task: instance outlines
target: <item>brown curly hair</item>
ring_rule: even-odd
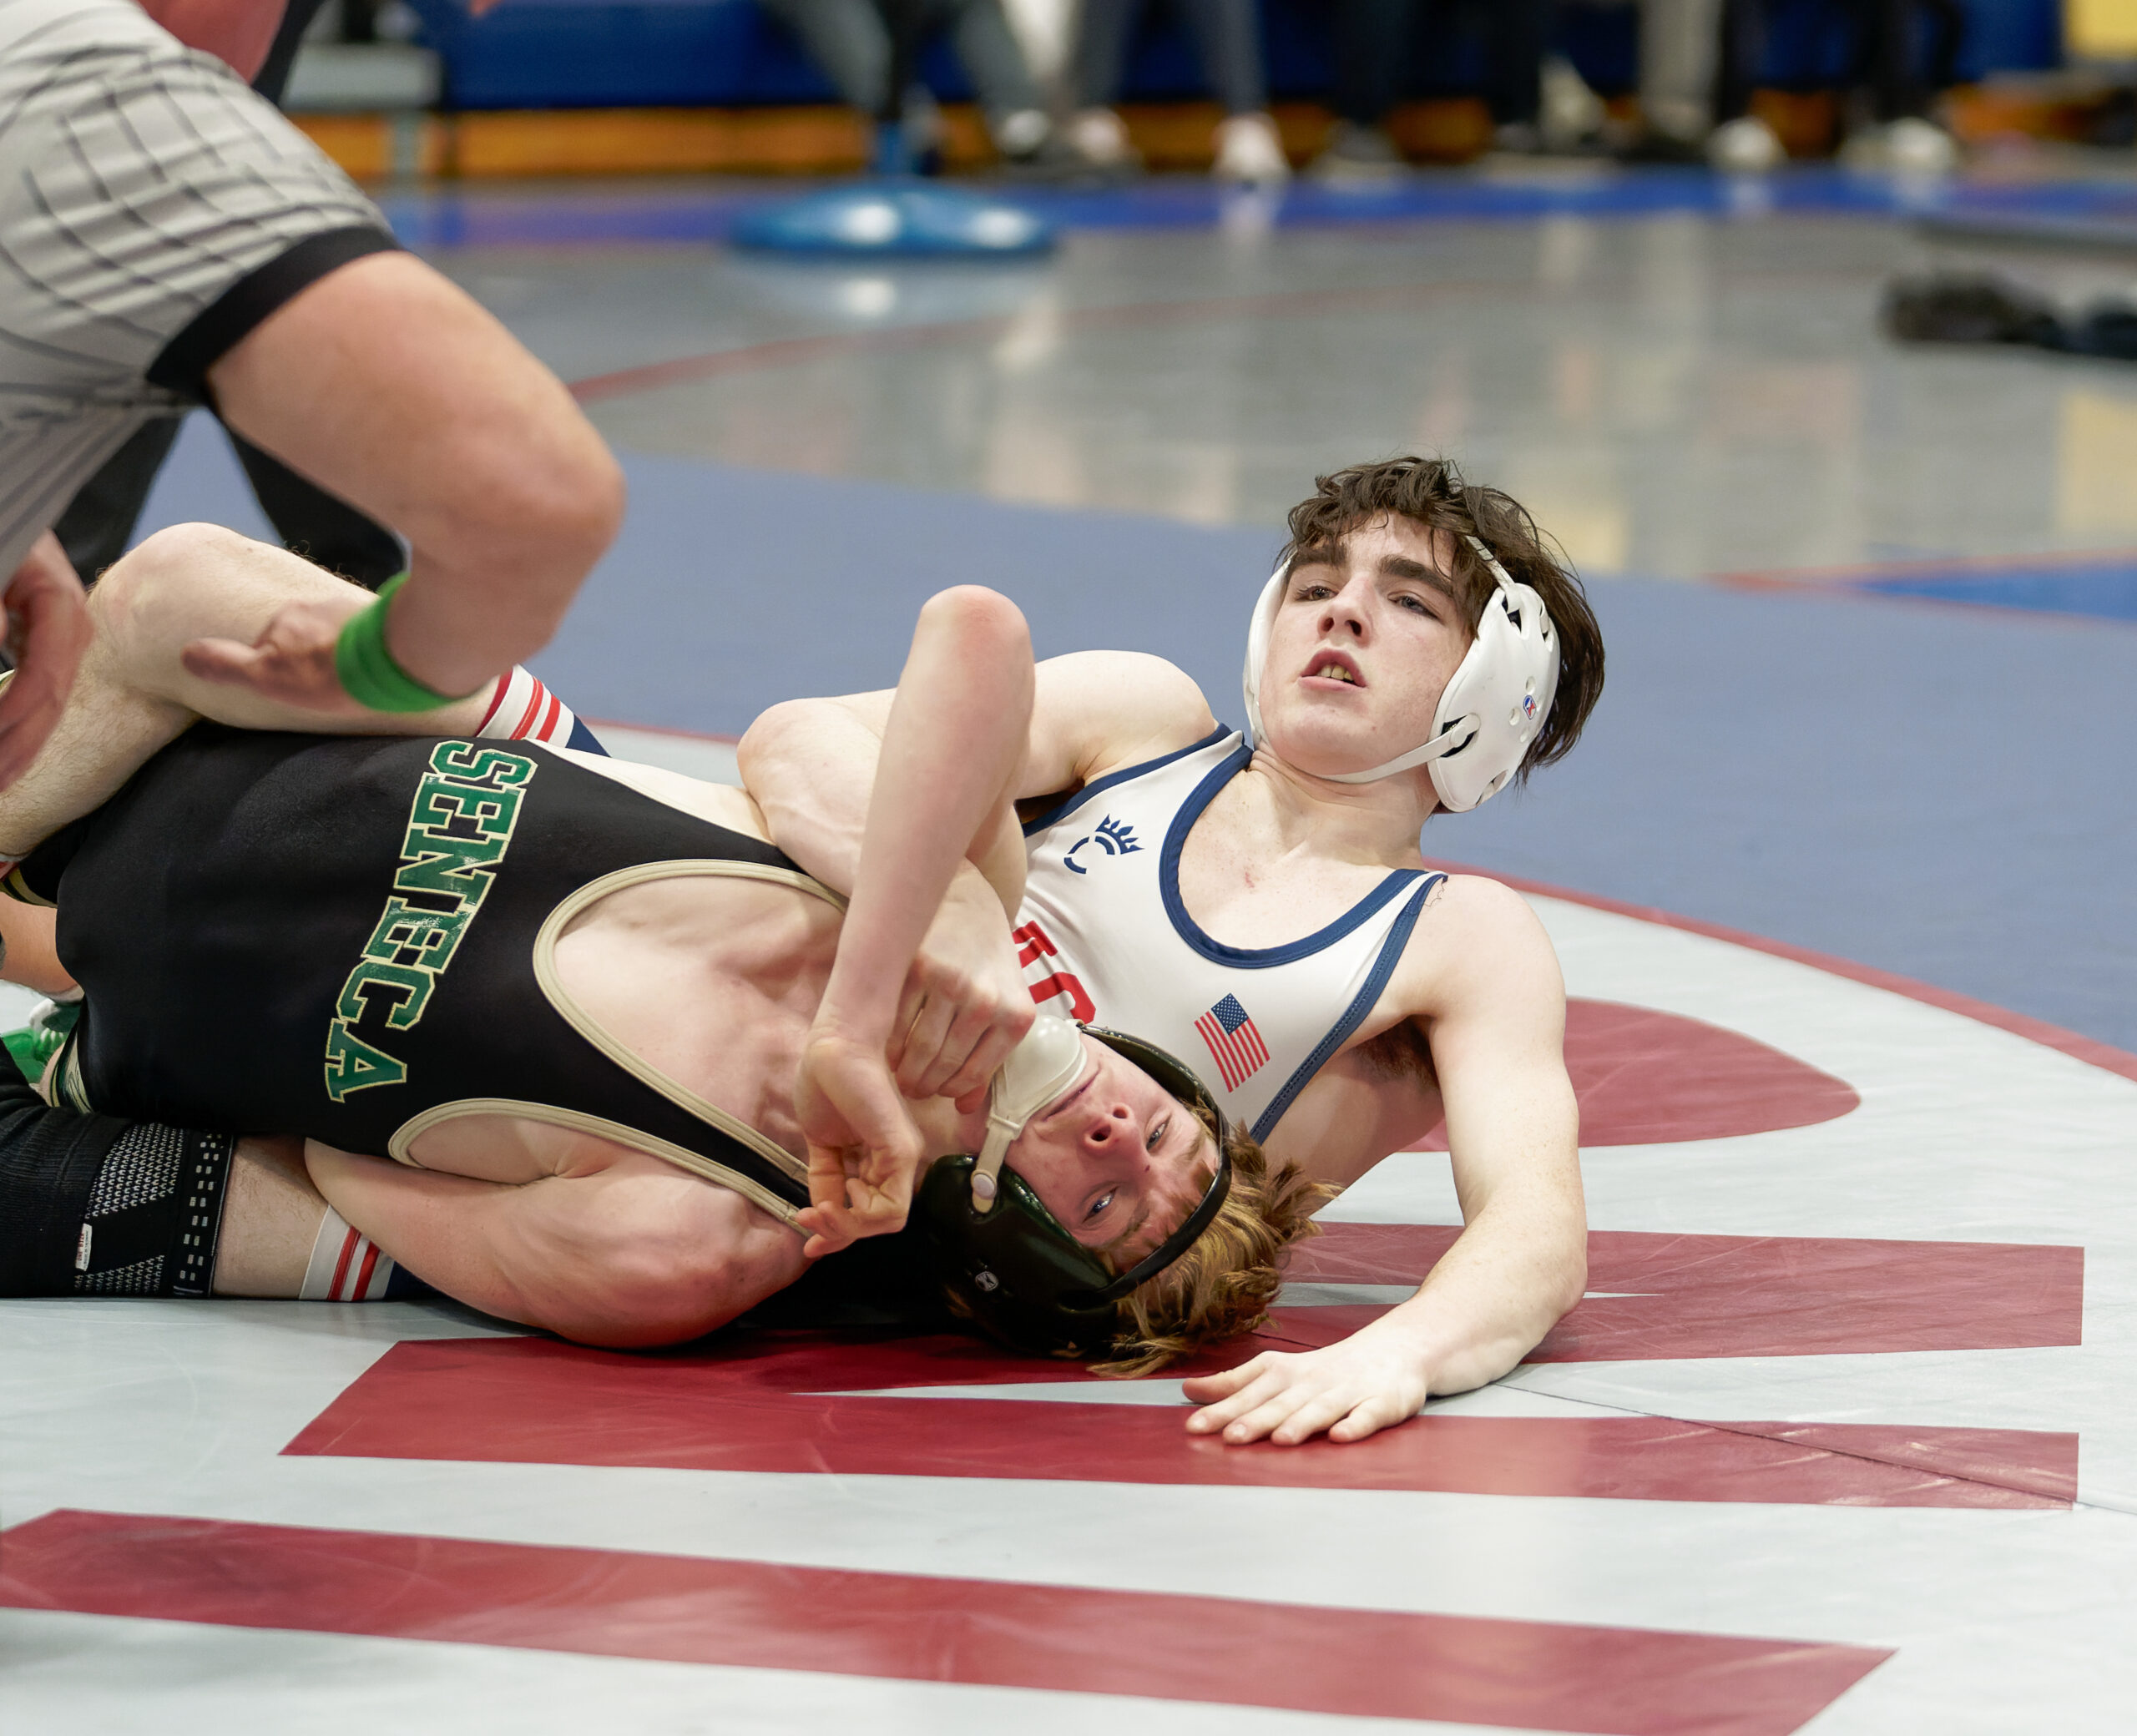
[[[1144,1376],[1200,1348],[1243,1335],[1262,1324],[1281,1285],[1281,1257],[1291,1243],[1319,1233],[1310,1215],[1337,1191],[1307,1178],[1294,1163],[1273,1166],[1258,1143],[1243,1130],[1228,1129],[1226,1148],[1233,1170],[1230,1189],[1215,1219],[1180,1258],[1116,1305],[1117,1331],[1108,1360],[1089,1365],[1090,1373],[1119,1378]]]
[[[1431,529],[1453,532],[1450,572],[1473,632],[1495,587],[1488,571],[1464,538],[1473,533],[1488,547],[1511,578],[1537,590],[1559,635],[1560,678],[1549,715],[1516,775],[1524,782],[1531,769],[1555,762],[1571,750],[1599,698],[1605,673],[1601,632],[1571,562],[1541,532],[1526,508],[1499,490],[1468,485],[1449,460],[1409,456],[1347,467],[1316,478],[1315,494],[1291,510],[1284,558],[1338,542],[1351,531],[1384,517],[1400,516]]]

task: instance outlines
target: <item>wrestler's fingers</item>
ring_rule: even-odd
[[[998,1021],[988,1027],[957,1072],[944,1082],[937,1094],[952,1098],[959,1112],[968,1113],[983,1107],[991,1082],[1021,1039],[1022,1032]]]
[[[1242,1387],[1271,1367],[1264,1352],[1233,1368],[1210,1375],[1187,1378],[1182,1384],[1184,1395],[1190,1401],[1200,1405],[1212,1405],[1238,1392]]]
[[[897,1008],[891,1026],[892,1036],[886,1046],[885,1058],[887,1066],[895,1076],[905,1060],[912,1027],[927,998],[927,990],[916,976],[910,976],[901,994]]]
[[[339,699],[346,704],[330,659],[294,657],[283,647],[246,645],[229,639],[205,638],[192,641],[180,649],[180,665],[193,677],[217,685],[245,687],[275,699],[290,699],[315,697],[322,700]]]
[[[796,1214],[796,1225],[808,1234],[802,1250],[806,1259],[813,1260],[849,1247],[856,1239],[850,1228],[838,1222],[822,1208],[811,1206]]]
[[[1315,1395],[1298,1405],[1271,1431],[1269,1438],[1276,1445],[1290,1446],[1301,1444],[1360,1409],[1354,1391],[1340,1390]]]
[[[1348,1415],[1331,1426],[1328,1431],[1331,1441],[1346,1443],[1366,1438],[1384,1428],[1404,1422],[1415,1414],[1379,1397],[1357,1404]]]
[[[1223,1428],[1222,1437],[1227,1444],[1246,1444],[1268,1436],[1293,1416],[1307,1402],[1308,1395],[1295,1386],[1280,1385],[1277,1389],[1242,1415],[1236,1416]]]
[[[987,1028],[986,1013],[962,1009],[952,1022],[933,1058],[919,1076],[915,1097],[948,1096],[950,1082],[965,1074],[973,1049]]]
[[[1188,1421],[1190,1432],[1211,1433],[1227,1429],[1240,1418],[1250,1414],[1284,1390],[1286,1378],[1280,1369],[1267,1368],[1224,1400],[1205,1405]]]
[[[915,1100],[934,1094],[923,1086],[927,1075],[939,1055],[952,1022],[956,1008],[947,1001],[932,996],[924,1002],[906,1038],[903,1055],[895,1072],[901,1093]]]

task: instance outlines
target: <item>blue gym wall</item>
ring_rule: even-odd
[[[742,106],[836,101],[836,95],[786,33],[750,0],[634,0],[614,5],[578,0],[511,0],[475,21],[457,0],[413,0],[427,40],[444,58],[447,104],[462,108],[674,105]],[[2055,0],[1959,0],[1966,21],[1958,58],[1959,76],[2054,66],[2059,58],[2059,12]],[[1847,63],[1845,0],[1771,0],[1770,49],[1763,82],[1787,88],[1830,83]],[[1324,0],[1263,0],[1263,26],[1272,88],[1279,96],[1319,96],[1329,84],[1327,7]],[[1591,82],[1607,93],[1631,88],[1636,68],[1634,5],[1577,3],[1562,7],[1558,38]],[[1483,0],[1439,0],[1420,34],[1410,83],[1419,95],[1458,92],[1472,87],[1480,73],[1476,27]],[[1171,18],[1147,34],[1131,66],[1129,95],[1146,99],[1200,95],[1205,89],[1193,43]],[[970,95],[961,69],[939,42],[923,61],[930,83],[949,100]]]

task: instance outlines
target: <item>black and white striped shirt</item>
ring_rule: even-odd
[[[81,486],[147,416],[198,401],[205,369],[297,290],[349,259],[393,245],[383,217],[341,170],[217,58],[183,47],[129,0],[0,0],[0,584]]]

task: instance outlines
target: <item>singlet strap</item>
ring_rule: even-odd
[[[433,1128],[462,1118],[493,1114],[537,1122],[602,1138],[666,1161],[687,1172],[735,1191],[794,1229],[800,1207],[747,1175],[664,1139],[607,1118],[560,1107],[508,1098],[471,1098],[435,1106],[404,1123],[392,1137],[388,1152],[395,1160],[410,1168],[424,1168],[411,1153],[414,1142]],[[790,1154],[780,1151],[782,1172],[790,1171],[794,1163]]]

